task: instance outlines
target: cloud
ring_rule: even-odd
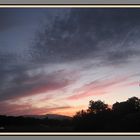
[[[27,105],[18,105],[10,104],[5,102],[1,102],[0,105],[1,107],[0,112],[1,116],[2,114],[5,115],[9,114],[10,115],[14,113],[19,112],[22,110],[30,108],[30,105],[26,104]]]
[[[96,96],[106,94],[106,92],[104,91],[100,91],[96,90],[98,91],[95,90],[93,91],[89,91],[78,94],[78,93],[74,95],[68,97],[67,99],[70,100],[78,100],[89,97],[95,95]]]
[[[125,59],[126,60],[136,55],[137,57],[140,53],[138,46],[139,42],[138,36],[140,35],[140,27],[139,25],[140,21],[138,17],[138,13],[140,13],[140,9],[94,9],[87,8],[83,9],[71,9],[71,11],[64,15],[61,12],[61,15],[55,17],[51,24],[52,24],[49,29],[47,25],[44,26],[44,30],[39,33],[35,42],[31,50],[33,60],[38,61],[44,63],[44,62],[49,63],[60,63],[66,61],[74,61],[88,58],[93,59],[105,60],[106,63],[110,62],[113,63],[126,63]]]
[[[10,104],[13,100],[17,100],[27,97],[41,95],[42,93],[46,94],[45,99],[56,98],[60,95],[53,96],[52,93],[58,91],[59,94],[61,90],[65,89],[65,97],[69,100],[83,99],[89,96],[102,94],[106,94],[109,88],[129,79],[128,77],[117,78],[109,80],[99,79],[97,78],[104,76],[108,71],[106,67],[111,70],[114,70],[116,75],[123,72],[126,63],[131,67],[132,61],[140,56],[139,40],[140,32],[140,9],[115,9],[107,8],[109,9],[97,8],[73,8],[71,9],[67,8],[49,9],[43,8],[45,9],[0,9],[0,14],[1,24],[0,29],[4,34],[0,41],[0,84],[0,101],[8,101]],[[123,64],[123,68],[117,67],[119,69],[110,69],[109,64],[114,65]],[[30,44],[29,34],[32,34],[31,38],[34,38]],[[77,86],[81,86],[80,88],[71,93]],[[138,67],[131,70],[137,72]],[[28,106],[23,107],[28,112]],[[84,84],[86,80],[90,84]],[[32,26],[37,26],[37,28],[32,28]],[[92,77],[90,76],[94,73],[96,74]],[[98,79],[94,81],[95,77]],[[18,37],[18,33],[21,33]],[[8,44],[4,43],[8,41]],[[18,107],[22,109],[22,106]],[[67,97],[68,95],[72,96]]]
[[[140,82],[138,81],[132,81],[134,82],[129,82],[124,84],[123,86],[132,87],[130,86],[138,87],[140,84]]]
[[[74,91],[74,95],[72,95],[68,97],[67,96],[67,100],[74,100],[86,98],[90,96],[97,96],[105,94],[107,94],[112,87],[118,85],[119,85],[126,82],[130,77],[131,79],[131,76],[126,77],[128,76],[124,77],[118,77],[110,79],[100,80],[96,80],[84,85],[78,89]]]
[[[41,93],[47,94],[47,93],[55,90],[59,90],[73,83],[74,81],[74,80],[67,77],[70,75],[64,75],[67,74],[63,71],[58,71],[48,74],[42,73],[32,76],[32,77],[30,76],[26,73],[25,72],[15,76],[9,83],[9,89],[7,86],[0,95],[0,100],[2,101],[6,100],[17,99],[23,97],[39,94],[43,94]]]
[[[59,106],[50,108],[46,107],[36,108],[38,107],[33,107],[32,105],[28,104],[23,104],[21,105],[17,104],[13,104],[5,102],[1,102],[0,105],[1,106],[0,113],[2,115],[13,115],[17,116],[22,115],[42,115],[50,113],[54,111],[58,111],[70,109],[72,107],[68,106]]]

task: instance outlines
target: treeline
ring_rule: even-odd
[[[125,101],[121,102],[117,102],[112,105],[112,107],[110,107],[106,104],[100,100],[96,101],[91,100],[89,103],[88,109],[86,110],[82,110],[78,112],[70,119],[64,119],[60,120],[56,119],[51,119],[47,117],[41,119],[37,118],[20,116],[19,117],[0,115],[0,132],[140,132],[140,99],[136,97],[132,97]]]
[[[129,98],[127,101],[119,102],[114,103],[110,109],[109,106],[100,100],[96,101],[91,100],[89,103],[89,106],[87,110],[82,110],[76,113],[76,114],[73,118],[74,123],[75,127],[75,131],[79,131],[98,132],[140,132],[140,99],[136,97],[131,97],[133,98]]]
[[[55,119],[49,119],[48,117],[42,118],[27,117],[21,116],[10,116],[0,115],[0,132],[51,132],[68,131],[72,131],[72,120],[66,119],[61,120]]]

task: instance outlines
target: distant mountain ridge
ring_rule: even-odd
[[[47,117],[50,119],[56,119],[60,120],[67,119],[71,119],[72,117],[64,115],[54,114],[47,114],[45,115],[24,115],[24,117],[27,117],[39,119],[43,119]]]

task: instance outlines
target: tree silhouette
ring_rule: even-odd
[[[88,113],[84,110],[80,110],[82,111],[78,111],[74,117],[81,118],[82,116],[82,118],[86,116],[87,114]]]
[[[134,110],[135,111],[139,111],[140,109],[140,99],[139,99],[136,97],[132,97],[128,99],[127,102],[131,107],[130,109]]]
[[[89,100],[89,106],[87,111],[90,113],[95,113],[95,114],[100,112],[103,111],[107,110],[108,109],[108,105],[101,101],[102,100],[95,101],[91,100],[90,102]]]
[[[87,110],[82,110],[76,113],[76,114],[74,117],[74,119],[75,131],[79,131],[102,132],[120,132],[138,131],[139,133],[140,129],[140,99],[136,97],[132,97],[127,100],[122,102],[117,102],[112,105],[112,109],[107,107],[109,106],[100,100],[96,101],[91,100],[90,102],[89,100],[89,106]]]
[[[139,99],[136,97],[132,97],[130,98],[126,101],[122,102],[118,103],[120,102],[115,102],[117,103],[113,104],[112,109],[113,110],[117,112],[125,114],[123,113],[130,113],[135,112],[140,110],[140,99]]]
[[[112,105],[112,109],[107,107],[109,106],[100,100],[94,101],[93,100],[89,101],[89,105],[87,110],[82,110],[76,113],[72,119],[62,119],[64,120],[51,119],[47,117],[42,119],[32,117],[18,116],[10,116],[0,115],[0,129],[1,127],[0,131],[3,132],[34,132],[64,132],[73,132],[71,131],[80,132],[140,132],[140,99],[136,97],[132,97],[127,100],[121,102],[117,102]]]

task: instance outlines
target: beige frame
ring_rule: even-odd
[[[140,4],[85,4],[87,5],[83,4],[0,4],[0,8],[140,8]],[[63,132],[31,132],[33,133],[29,132],[0,132],[0,136],[33,136],[140,136],[140,132]]]

